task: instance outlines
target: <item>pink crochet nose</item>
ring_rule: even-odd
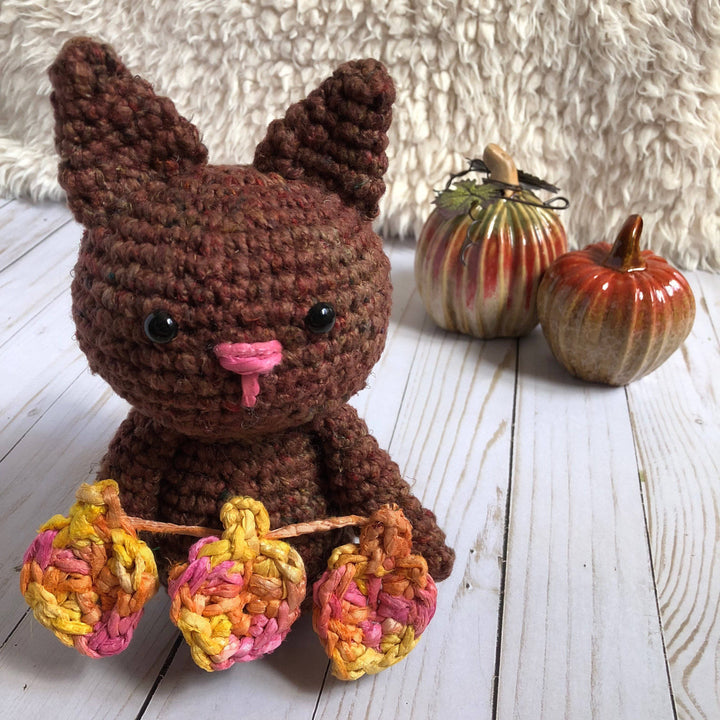
[[[243,395],[241,404],[245,407],[251,408],[256,404],[256,400],[260,390],[258,376],[269,373],[282,360],[282,344],[275,339],[267,342],[249,343],[223,343],[216,345],[213,349],[222,367],[241,376]]]

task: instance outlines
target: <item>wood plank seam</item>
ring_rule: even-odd
[[[38,239],[38,240],[35,244],[30,246],[19,255],[11,260],[7,265],[0,267],[0,273],[6,272],[41,245],[52,238],[52,236],[58,233],[69,225],[76,223],[73,218],[70,217],[60,225],[52,229],[45,235]],[[2,209],[3,205],[0,205],[0,209]]]
[[[68,292],[68,289],[63,289],[54,296],[46,303],[39,308],[36,312],[28,317],[24,325],[18,327],[6,338],[0,341],[0,348],[2,348],[15,338],[20,333],[34,320],[44,313],[48,308],[56,302],[64,295]]]
[[[720,704],[720,679],[717,662],[720,645],[720,608],[718,601],[720,574],[716,561],[720,538],[720,505],[717,482],[719,465],[720,415],[716,382],[720,342],[718,335],[718,311],[720,307],[717,278],[706,273],[695,273],[690,277],[698,308],[693,331],[676,356],[671,357],[647,382],[630,385],[627,392],[633,411],[633,429],[644,478],[644,506],[651,545],[657,595],[677,716],[683,720],[697,720],[717,717]]]
[[[493,680],[492,709],[492,720],[497,720],[498,712],[498,697],[502,647],[502,639],[504,615],[505,589],[510,526],[510,514],[513,485],[512,479],[513,473],[517,400],[519,380],[519,363],[520,341],[517,338],[515,352],[515,374],[510,433],[508,476],[507,488],[505,502],[505,511],[502,554],[500,561],[500,587],[499,592],[495,660],[495,670]]]
[[[5,221],[5,208],[2,214],[3,223],[0,227],[4,237],[12,237],[15,241],[13,245],[0,245],[0,271],[12,266],[17,259],[38,246],[55,231],[67,225],[72,219],[68,208],[55,203],[47,203],[40,205],[35,205],[25,202],[17,202],[18,217],[14,217],[12,211],[16,203],[11,203],[10,219]],[[47,227],[41,226],[47,223]]]
[[[43,412],[36,416],[31,426],[27,428],[2,457],[0,457],[0,463],[2,463],[25,438],[33,429],[37,424],[56,403],[60,401],[63,397],[72,387],[85,373],[89,372],[88,368],[84,368],[81,372],[77,374],[67,386],[48,406]]]
[[[702,294],[701,295],[698,302],[704,312],[709,318],[710,324],[714,332],[716,341],[720,346],[720,327],[718,324],[720,321],[720,313],[717,318],[708,305],[707,299],[704,290],[705,283],[703,281],[704,274],[699,273],[696,274],[697,282]],[[681,349],[686,352],[685,344]]]
[[[155,679],[142,704],[136,716],[135,720],[141,720],[161,683],[165,677],[183,641],[182,635],[179,632]]]
[[[324,674],[317,695],[316,700],[310,720],[316,720],[321,700],[325,687],[327,681],[330,673],[330,660],[328,660]]]
[[[677,706],[671,673],[664,627],[657,584],[657,578],[650,534],[647,504],[649,500],[646,494],[644,473],[641,469],[641,463],[638,449],[635,419],[631,406],[627,385],[624,389],[628,412],[633,433],[633,442],[638,470],[638,482],[641,501],[647,550],[653,582],[653,587],[662,649],[665,666],[666,675],[670,693],[670,699],[674,720],[678,720]]]
[[[27,608],[22,616],[12,628],[9,632],[6,638],[0,644],[0,653],[19,628],[23,622],[31,612],[31,608]],[[16,565],[13,570],[19,575],[20,567]]]
[[[407,373],[404,384],[399,405],[401,408],[404,404],[410,381],[410,373]],[[395,419],[387,446],[388,450],[392,445],[393,439],[395,435],[399,419],[399,413],[397,413]],[[420,344],[420,335],[418,335],[418,341],[415,345],[411,362],[408,366],[413,368]],[[414,296],[417,292],[415,289],[411,294],[410,300],[397,323],[401,323],[407,308],[412,302]]]

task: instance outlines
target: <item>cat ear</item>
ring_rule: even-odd
[[[288,179],[305,179],[322,184],[329,190],[338,193],[345,203],[355,207],[368,220],[378,215],[378,203],[386,188],[382,178],[387,168],[386,148],[388,143],[387,132],[391,122],[395,91],[393,83],[384,66],[376,60],[366,59],[345,63],[304,100],[291,106],[284,117],[271,123],[264,139],[257,147],[254,160],[255,167],[262,172],[276,172]]]
[[[197,129],[179,114],[170,100],[156,95],[148,82],[130,73],[110,46],[85,38],[74,38],[65,44],[49,71],[53,89],[51,100],[55,115],[55,145],[60,156],[59,181],[67,193],[69,205],[78,220],[87,225],[113,210],[126,194],[154,180],[163,180],[207,162],[207,150],[200,141]]]

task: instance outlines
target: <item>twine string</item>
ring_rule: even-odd
[[[357,515],[348,515],[291,524],[272,530],[264,534],[264,538],[270,540],[286,539],[317,532],[323,532],[350,526],[362,526],[367,523],[368,518]],[[178,534],[201,538],[221,535],[222,530],[200,526],[183,525],[151,520],[130,516],[126,516],[129,523],[137,531],[143,531],[161,534]]]

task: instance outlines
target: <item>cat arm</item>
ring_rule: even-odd
[[[113,479],[119,484],[122,507],[128,515],[151,519],[159,519],[159,496],[162,479],[166,476],[181,437],[175,432],[159,426],[149,418],[132,409],[117,431],[101,463],[97,479]]]
[[[397,503],[413,525],[413,550],[425,556],[430,574],[437,581],[446,579],[452,571],[455,553],[446,543],[445,533],[438,527],[435,516],[430,510],[423,508],[418,499],[412,495],[408,483],[402,479],[397,465],[369,433],[366,425],[352,406],[344,405],[339,410],[316,419],[314,425],[324,456],[332,500],[337,504],[340,512],[368,515],[384,504]]]

